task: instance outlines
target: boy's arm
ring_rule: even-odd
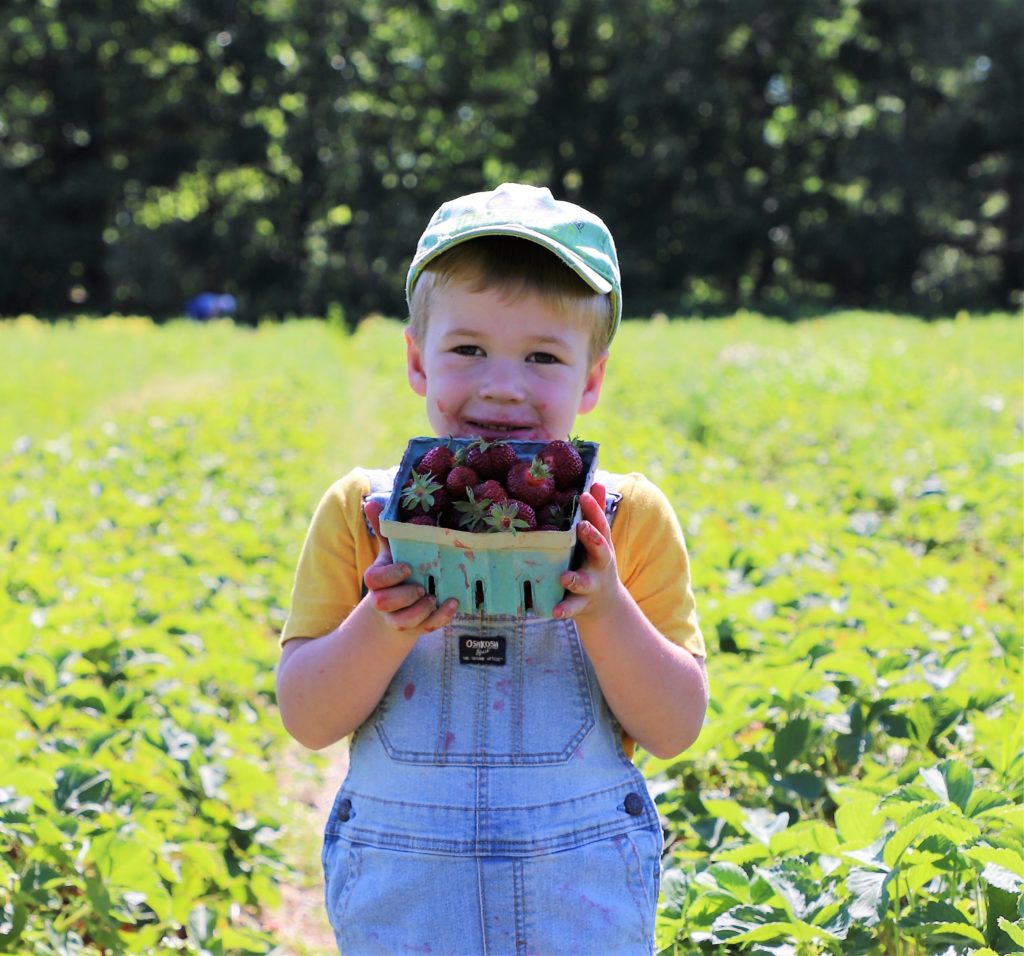
[[[648,619],[619,577],[610,529],[604,510],[604,487],[593,484],[591,492],[581,495],[582,519],[576,529],[587,555],[581,568],[565,572],[561,580],[569,594],[553,611],[555,618],[573,618],[610,708],[628,735],[654,756],[672,758],[695,742],[702,725],[708,698],[707,678],[703,660],[663,636]]]
[[[421,634],[447,625],[457,610],[457,601],[448,601],[441,606],[419,586],[405,581],[412,572],[408,565],[394,563],[386,539],[381,538],[382,550],[363,578],[369,592],[337,628],[321,638],[294,638],[285,643],[277,673],[277,698],[284,726],[295,739],[311,749],[321,749],[345,737],[363,723],[377,705],[399,667]],[[366,515],[379,537],[380,502],[367,502]]]

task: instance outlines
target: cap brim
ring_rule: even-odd
[[[562,244],[553,241],[547,236],[521,226],[509,225],[506,226],[487,226],[465,231],[452,241],[439,243],[420,259],[413,262],[407,287],[407,293],[411,294],[412,286],[425,265],[444,252],[466,241],[485,236],[511,236],[520,237],[534,242],[556,255],[597,293],[604,295],[611,294],[615,286]]]

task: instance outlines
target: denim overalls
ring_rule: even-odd
[[[619,727],[609,710],[572,622],[458,615],[446,629],[422,635],[402,665],[377,708],[351,740],[350,768],[326,825],[323,853],[328,914],[343,956],[409,953],[455,956],[651,954],[662,842],[660,823],[642,776],[623,751]],[[375,485],[381,482],[392,473],[372,473]]]

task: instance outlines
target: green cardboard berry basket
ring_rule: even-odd
[[[491,616],[548,617],[565,594],[559,576],[576,562],[576,526],[580,518],[578,505],[568,531],[479,532],[411,524],[399,520],[399,499],[415,463],[442,439],[419,437],[410,440],[402,459],[391,494],[380,521],[381,533],[389,540],[394,561],[409,564],[413,570],[411,579],[437,598],[439,604],[452,597],[459,600],[459,613]],[[598,444],[583,441],[578,448],[584,464],[584,490],[591,486],[597,468]],[[519,459],[531,460],[545,445],[544,441],[508,441]],[[447,439],[453,451],[471,444],[471,439]]]

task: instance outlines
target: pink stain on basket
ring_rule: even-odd
[[[456,738],[455,734],[451,732],[447,732],[445,736],[444,745],[443,749],[446,753],[454,743]]]
[[[412,698],[414,694],[416,689],[415,684],[410,682],[403,687],[403,694],[404,698],[408,701]]]

